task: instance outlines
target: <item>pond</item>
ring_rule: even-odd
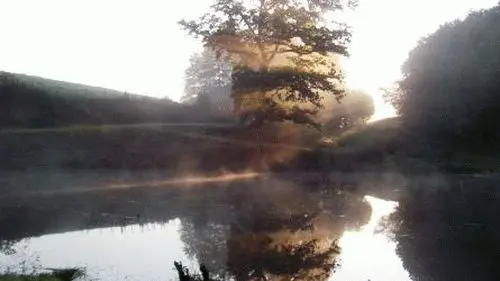
[[[197,273],[200,264],[205,265],[214,278],[232,280],[354,280],[466,280],[489,280],[498,274],[497,263],[499,244],[496,238],[499,224],[496,218],[498,192],[494,188],[498,181],[485,179],[448,179],[437,184],[415,179],[405,186],[404,195],[387,196],[387,192],[374,193],[364,182],[299,180],[282,177],[236,179],[222,183],[211,180],[203,183],[174,186],[129,184],[116,188],[13,197],[3,202],[0,217],[0,269],[4,272],[34,272],[49,268],[85,267],[89,280],[179,280],[173,264],[175,260]],[[474,196],[468,196],[469,184],[477,187]],[[404,187],[392,187],[385,190],[399,190]]]

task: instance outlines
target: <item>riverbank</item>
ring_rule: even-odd
[[[290,124],[273,124],[257,129],[248,129],[225,125],[191,124],[159,124],[96,126],[1,131],[0,148],[0,171],[11,172],[41,169],[76,171],[105,171],[109,173],[120,173],[124,171],[138,171],[161,170],[173,174],[216,174],[224,171],[236,173],[245,171],[284,172],[290,171],[311,172],[393,172],[407,174],[446,173],[455,174],[500,173],[500,152],[493,151],[477,153],[439,149],[428,143],[405,133],[397,117],[358,127],[339,136],[331,136],[326,133]]]
[[[27,274],[6,274],[0,275],[0,281],[72,281],[85,276],[85,272],[83,269],[75,268],[68,268],[66,269],[59,269],[47,270],[50,272],[35,274],[37,273]]]

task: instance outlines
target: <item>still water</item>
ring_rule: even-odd
[[[49,235],[23,240],[15,246],[16,254],[7,256],[3,254],[0,259],[4,269],[9,268],[14,269],[24,262],[25,268],[49,268],[82,267],[86,268],[89,276],[101,280],[174,280],[178,277],[173,267],[168,261],[181,261],[190,268],[196,268],[197,262],[184,253],[185,245],[181,238],[182,224],[181,219],[175,219],[163,224],[132,225],[123,227],[106,228]],[[383,232],[376,232],[376,228],[382,218],[394,212],[397,203],[366,196],[366,200],[370,205],[372,212],[368,223],[355,231],[345,231],[339,241],[341,252],[337,258],[339,265],[331,275],[330,280],[410,280],[408,275],[395,251],[395,243]]]
[[[84,267],[90,280],[178,280],[173,262],[178,261],[196,273],[200,263],[204,264],[216,279],[237,280],[381,280],[498,280],[500,255],[499,229],[500,195],[497,179],[475,178],[429,182],[414,178],[397,197],[389,194],[403,187],[371,182],[327,183],[314,181],[302,182],[285,178],[268,177],[260,179],[250,179],[164,188],[160,185],[150,187],[133,184],[126,188],[12,197],[1,202],[0,223],[0,271],[28,273],[49,268]],[[380,192],[382,186],[391,192]]]

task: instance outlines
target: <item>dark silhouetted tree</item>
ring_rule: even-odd
[[[210,269],[210,273],[215,277],[225,279],[227,274],[225,266],[227,261],[227,252],[226,241],[229,235],[229,227],[225,225],[211,222],[202,222],[186,220],[182,223],[181,233],[181,238],[184,243],[184,249],[186,254],[192,259],[196,259],[201,264],[205,265]]]
[[[317,126],[312,117],[317,113],[322,106],[321,92],[327,92],[339,99],[345,94],[341,86],[342,76],[333,58],[333,54],[348,55],[347,46],[350,40],[350,32],[346,25],[326,21],[324,15],[329,12],[342,10],[354,7],[354,1],[324,0],[297,1],[291,0],[265,0],[244,2],[233,0],[217,0],[209,12],[196,21],[181,21],[180,24],[193,35],[201,37],[206,47],[214,50],[219,57],[225,57],[233,63],[232,84],[232,96],[235,102],[235,110],[244,122],[261,126],[264,122],[289,120],[298,123]]]
[[[464,19],[445,24],[433,34],[421,40],[416,48],[411,51],[408,59],[402,67],[404,77],[399,84],[399,90],[391,91],[387,97],[393,102],[406,124],[419,129],[427,135],[448,145],[458,145],[462,148],[478,149],[498,144],[500,139],[500,131],[496,129],[500,121],[500,56],[500,5],[491,9],[474,12]]]
[[[412,181],[407,192],[399,201],[399,206],[397,212],[391,215],[394,237],[397,244],[397,253],[402,258],[404,266],[413,280],[433,281],[460,280],[500,280],[500,269],[498,265],[500,249],[500,242],[497,238],[500,234],[500,221],[497,214],[500,210],[498,184],[496,178],[460,178],[441,183],[437,189],[435,184]]]

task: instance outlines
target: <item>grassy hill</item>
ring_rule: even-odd
[[[207,116],[191,107],[176,103],[167,99],[160,99],[124,93],[107,89],[19,74],[0,72],[0,128],[36,128],[81,125],[121,124],[153,123],[164,122],[188,122],[207,121]]]
[[[104,88],[85,85],[83,84],[66,82],[57,80],[49,79],[29,75],[0,72],[0,77],[14,79],[18,83],[30,88],[42,90],[51,95],[56,96],[65,96],[69,95],[74,96],[101,98],[119,99],[125,96],[129,98],[142,99],[146,96],[137,95]]]
[[[294,154],[301,149],[294,147],[301,136],[294,126],[283,127],[278,131],[273,125],[265,130],[247,129],[235,126],[230,118],[218,118],[205,112],[199,107],[180,104],[168,100],[125,94],[111,90],[23,75],[1,72],[0,77],[0,169],[53,168],[94,169],[140,169],[161,168],[173,170],[186,170],[243,169],[248,165],[260,165],[259,155],[266,154],[266,162],[284,161],[289,158],[288,154]],[[263,150],[257,143],[271,143]]]
[[[328,136],[328,132],[321,132],[290,124],[270,124],[262,128],[253,129],[231,126],[231,120],[217,119],[195,106],[182,105],[169,100],[128,94],[106,89],[24,75],[0,72],[0,169],[23,169],[31,167],[45,167],[89,169],[107,168],[116,169],[136,169],[165,168],[173,170],[242,170],[246,168],[293,169],[315,171],[395,170],[414,173],[440,170],[450,172],[498,171],[500,164],[497,155],[467,154],[461,151],[437,149],[430,142],[414,136],[402,126],[400,118],[393,118],[359,126],[338,136]],[[320,142],[322,138],[328,141]]]

